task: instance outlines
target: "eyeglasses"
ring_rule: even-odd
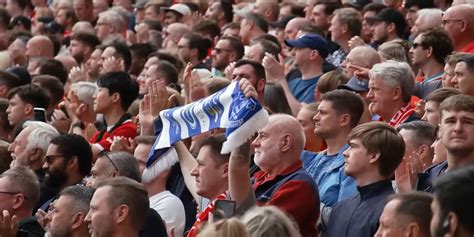
[[[119,172],[119,170],[116,165],[113,161],[108,154],[106,150],[102,150],[99,154],[99,157],[103,157],[105,156],[113,166],[115,170],[115,171]]]
[[[17,192],[12,192],[4,191],[0,191],[0,194],[14,195],[18,194],[22,194],[23,195],[26,200],[27,198],[27,197],[21,193]]]
[[[45,156],[45,161],[49,164],[51,164],[55,159],[60,158],[65,156],[61,155],[48,155],[50,156]]]

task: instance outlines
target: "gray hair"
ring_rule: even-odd
[[[123,25],[124,23],[122,16],[116,11],[112,10],[108,10],[99,14],[99,18],[103,18],[102,17],[110,24],[114,27],[115,32],[120,32],[122,27],[122,23]]]
[[[71,85],[70,90],[74,91],[76,94],[79,100],[85,103],[92,108],[94,102],[93,95],[97,92],[98,88],[96,84],[97,83],[87,82],[76,82]]]
[[[404,130],[411,131],[412,138],[414,138],[410,140],[415,143],[416,147],[420,147],[422,145],[426,145],[431,146],[431,145],[436,139],[436,134],[435,129],[429,122],[423,121],[413,121],[411,122],[401,124],[397,127],[397,131],[399,132],[404,129]]]
[[[384,82],[386,84],[392,87],[400,87],[402,95],[403,101],[407,103],[410,101],[414,88],[414,81],[415,77],[413,72],[411,68],[408,63],[404,62],[398,62],[393,60],[390,60],[377,64],[369,71],[369,77],[371,80],[375,78],[381,78]]]
[[[7,178],[10,185],[10,192],[14,192],[23,194],[26,198],[26,202],[29,208],[33,209],[37,203],[39,199],[40,193],[40,185],[36,174],[29,168],[20,166],[16,166],[11,168],[0,175],[0,178]]]
[[[282,211],[274,206],[265,206],[261,207],[255,207],[246,212],[241,219],[246,227],[249,237],[285,237],[287,236],[298,237],[302,235],[299,233],[298,226]]]
[[[23,125],[23,129],[31,128],[31,130],[27,137],[28,145],[27,143],[26,149],[38,148],[45,152],[47,151],[49,145],[51,140],[61,134],[52,126],[46,123],[38,121],[26,121]]]
[[[117,168],[120,175],[134,180],[138,182],[141,182],[141,175],[138,162],[136,158],[131,154],[127,152],[111,152],[109,155],[111,159]]]
[[[90,202],[94,193],[94,189],[90,187],[79,185],[73,185],[75,186],[70,186],[62,190],[59,195],[62,196],[66,196],[72,198],[72,200],[74,204],[71,208],[72,208],[77,212],[81,212],[85,214],[89,213],[90,206]]]
[[[359,12],[356,10],[352,8],[342,8],[335,10],[334,15],[341,24],[346,24],[351,35],[352,36],[360,35],[361,34],[362,26],[362,18]]]
[[[114,11],[119,14],[122,19],[122,22],[123,26],[128,26],[131,17],[130,17],[129,13],[124,7],[120,6],[115,6],[110,9],[113,11]]]
[[[417,12],[417,16],[423,27],[419,30],[423,31],[429,29],[439,27],[442,23],[442,19],[443,11],[439,9],[435,8],[424,8],[426,9],[422,9]]]

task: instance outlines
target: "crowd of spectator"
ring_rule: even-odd
[[[474,80],[474,0],[89,0],[0,0],[0,237],[72,236],[76,237],[217,236],[244,237],[276,236],[379,237],[448,237],[474,236]],[[157,160],[153,145],[164,129],[159,113],[170,108],[189,105],[222,90],[236,81],[245,97],[256,99],[269,114],[269,122],[229,154],[220,153],[227,138],[225,128],[213,129],[178,142]]]

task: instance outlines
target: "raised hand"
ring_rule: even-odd
[[[264,66],[266,74],[267,79],[277,81],[287,80],[285,78],[285,69],[284,62],[278,62],[276,58],[272,55],[268,53],[265,53],[265,57],[263,58],[262,65]]]
[[[103,63],[102,67],[103,69],[102,73],[114,72],[121,71],[125,71],[125,68],[124,63],[122,59],[115,58],[114,56],[110,57],[109,57],[104,60]]]
[[[225,74],[226,78],[232,81],[233,77],[232,79],[232,74],[235,67],[236,62],[231,62],[225,69]]]
[[[72,122],[71,121],[62,110],[58,109],[56,109],[53,111],[52,120],[52,124],[59,132],[64,133],[68,133],[70,126]]]
[[[156,118],[157,117],[158,117],[160,112],[171,107],[172,101],[176,100],[176,95],[174,95],[174,94],[170,96],[163,81],[154,81],[152,84],[151,88],[149,89],[150,103],[150,111],[152,116]]]
[[[41,226],[42,228],[46,230],[46,228],[50,221],[51,221],[46,212],[40,209],[38,209],[35,215],[36,218],[38,222]]]
[[[355,36],[353,37],[348,41],[348,45],[350,49],[352,49],[358,46],[362,46],[366,44],[365,43],[363,39],[359,36]]]
[[[183,77],[184,86],[185,96],[186,102],[192,101],[191,100],[190,95],[191,97],[192,76],[192,67],[193,67],[192,63],[188,62],[184,70]]]
[[[252,97],[258,100],[258,95],[256,90],[251,83],[247,79],[243,78],[239,81],[239,86],[241,90],[242,90],[244,94],[247,98]]]
[[[15,237],[17,236],[18,226],[18,221],[16,216],[11,216],[9,212],[7,210],[3,210],[1,213],[0,218],[0,236],[3,237]]]
[[[134,153],[135,147],[134,143],[132,138],[126,138],[122,136],[115,136],[112,138],[108,138],[108,140],[111,144],[111,146],[110,150],[113,151],[125,151],[132,154]]]
[[[73,83],[81,81],[88,81],[89,79],[88,73],[87,72],[88,70],[86,66],[84,65],[80,66],[82,67],[76,66],[75,66],[71,69],[69,74],[69,78],[71,81]]]

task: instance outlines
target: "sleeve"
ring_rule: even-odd
[[[135,124],[131,123],[128,124],[125,124],[113,130],[111,134],[106,133],[100,141],[96,143],[103,147],[105,150],[110,151],[111,143],[106,138],[118,136],[122,136],[126,138],[133,138],[137,136],[137,128]]]

